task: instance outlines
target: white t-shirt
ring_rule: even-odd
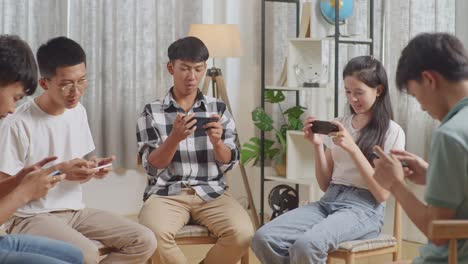
[[[95,147],[89,126],[86,111],[80,103],[74,109],[68,109],[62,114],[58,116],[49,115],[41,109],[32,99],[19,107],[15,113],[7,117],[0,125],[0,146],[2,154],[0,161],[0,171],[13,176],[24,167],[31,165],[49,156],[56,156],[59,158],[45,166],[48,166],[76,158],[81,158],[92,151]],[[70,209],[79,210],[84,208],[81,184],[77,182],[64,180],[51,189],[46,196],[38,200],[30,202],[16,211],[15,215],[25,217],[40,213]]]
[[[361,188],[368,189],[368,187],[361,175],[354,162],[348,153],[340,147],[334,144],[330,137],[324,135],[324,143],[326,147],[330,149],[334,163],[334,167],[332,177],[332,183]],[[398,124],[391,120],[385,137],[384,146],[384,150],[387,154],[392,149],[404,150],[405,144],[405,135],[403,129]],[[358,139],[360,132],[351,126],[354,115],[350,115],[336,119],[344,126],[354,139],[355,141]]]

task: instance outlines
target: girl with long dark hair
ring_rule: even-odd
[[[304,120],[304,128],[305,138],[312,143],[314,151],[315,173],[319,187],[325,194],[320,200],[279,216],[258,230],[253,239],[252,248],[262,263],[326,263],[327,252],[336,249],[341,242],[375,237],[379,234],[383,225],[385,202],[389,195],[388,191],[379,186],[373,177],[372,147],[378,145],[387,152],[393,149],[404,149],[405,136],[401,127],[392,120],[393,116],[389,95],[387,76],[382,64],[371,56],[361,56],[351,59],[344,68],[343,76],[346,95],[352,114],[331,121],[339,128],[338,132],[331,133],[327,136],[322,136],[312,133],[314,117],[309,117]]]

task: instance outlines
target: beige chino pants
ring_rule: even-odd
[[[98,247],[90,240],[98,240],[107,247],[115,248],[115,251],[106,256],[100,263],[126,263],[130,264],[145,263],[154,253],[156,246],[156,240],[154,234],[147,228],[121,216],[104,211],[95,209],[84,209],[77,211],[70,210],[47,213],[42,213],[28,218],[14,217],[12,224],[7,231],[10,233],[25,234],[41,236],[66,242],[79,248],[84,253],[85,264],[91,264],[98,263],[99,258]]]
[[[184,189],[180,195],[172,196],[165,196],[151,195],[145,202],[141,210],[139,217],[139,222],[152,230],[156,236],[158,243],[158,247],[153,257],[153,261],[159,264],[184,264],[188,263],[186,258],[175,242],[175,236],[178,231],[191,220],[196,224],[206,226],[212,233],[218,237],[218,241],[209,251],[204,260],[204,264],[234,264],[243,256],[250,246],[251,239],[254,233],[254,229],[248,214],[236,200],[228,194],[225,194],[212,201],[207,202],[203,200],[191,189]]]

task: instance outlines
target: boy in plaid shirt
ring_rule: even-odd
[[[206,70],[206,61],[209,56],[208,50],[202,41],[194,37],[187,37],[175,41],[168,49],[169,61],[166,68],[173,77],[174,85],[169,91],[165,98],[146,105],[137,123],[137,137],[139,152],[143,165],[149,176],[149,182],[144,194],[145,202],[139,216],[140,223],[150,228],[156,235],[158,242],[158,249],[153,257],[162,263],[187,263],[187,260],[175,242],[175,234],[190,221],[205,226],[217,237],[218,241],[207,254],[203,263],[236,263],[248,249],[253,232],[253,228],[247,212],[226,191],[227,187],[225,175],[239,160],[239,150],[235,143],[236,133],[234,120],[223,102],[217,99],[203,95],[197,88]],[[204,120],[209,117],[215,119],[197,127],[197,121]]]

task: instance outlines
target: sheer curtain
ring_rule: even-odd
[[[186,35],[192,23],[202,23],[202,14],[203,0],[186,1],[170,0],[165,1],[151,0],[105,0],[101,1],[85,0],[0,0],[0,32],[18,35],[27,41],[35,53],[40,44],[55,36],[68,36],[82,45],[87,54],[89,87],[82,101],[88,112],[90,126],[95,140],[97,155],[108,155],[113,154],[117,155],[116,167],[136,168],[136,120],[145,104],[163,96],[171,84],[172,80],[166,69],[168,46],[175,40]]]
[[[87,54],[88,72],[90,83],[89,88],[82,101],[88,111],[89,121],[95,141],[98,155],[106,155],[113,154],[117,155],[117,167],[134,168],[136,164],[136,119],[141,112],[145,104],[162,97],[171,85],[172,80],[166,69],[168,46],[175,40],[186,35],[192,23],[201,23],[202,17],[202,0],[192,1],[116,0],[92,1],[70,0],[70,37],[82,44]]]
[[[98,155],[116,154],[115,168],[136,168],[136,121],[145,104],[163,96],[172,82],[171,77],[166,71],[167,47],[175,40],[186,35],[192,23],[202,23],[203,0],[182,1],[176,0],[98,0],[0,0],[0,33],[17,34],[28,42],[35,53],[39,45],[51,38],[59,36],[68,36],[81,44],[87,53],[89,87],[82,101],[86,108]],[[102,180],[90,182],[84,185],[84,200],[88,207],[108,210],[125,215],[136,215],[142,205],[142,192],[146,185],[145,173],[137,170],[119,170]]]
[[[67,2],[59,0],[0,0],[0,34],[11,34],[18,35],[30,45],[34,54],[39,46],[50,38],[60,35],[65,35],[67,31],[66,29],[67,19]],[[37,89],[36,93],[40,93],[42,89]]]

